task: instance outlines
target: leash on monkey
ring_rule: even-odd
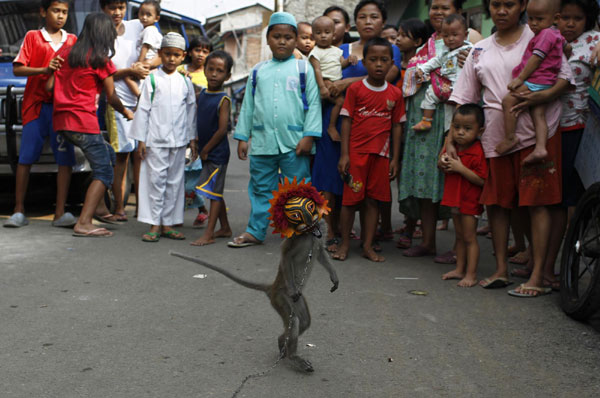
[[[326,250],[321,240],[321,234],[318,224],[323,215],[328,214],[327,200],[309,183],[302,182],[297,183],[295,177],[292,183],[286,178],[284,182],[279,184],[278,191],[273,191],[273,197],[270,201],[270,218],[275,233],[279,233],[285,238],[281,246],[281,255],[276,278],[272,284],[260,284],[243,279],[220,267],[196,258],[173,252],[170,254],[201,265],[220,273],[242,286],[265,292],[273,307],[287,325],[278,339],[279,357],[273,365],[264,371],[247,376],[232,396],[235,398],[249,379],[265,376],[280,363],[282,359],[287,358],[293,366],[304,372],[313,372],[314,368],[310,362],[297,355],[298,338],[310,325],[311,321],[307,303],[302,293],[302,289],[309,276],[315,261],[319,262],[328,272],[333,285],[329,291],[333,292],[338,288],[339,280]]]

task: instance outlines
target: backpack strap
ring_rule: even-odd
[[[155,94],[156,88],[156,84],[155,77],[153,73],[150,73],[150,80],[152,89],[151,98],[151,103],[153,102]]]
[[[253,98],[255,95],[256,88],[257,84],[257,78],[258,70],[264,65],[266,61],[265,61],[258,63],[253,69],[251,75],[252,95]]]
[[[306,95],[306,85],[307,65],[307,61],[303,59],[297,59],[297,66],[299,73],[300,86],[301,90],[301,94],[303,106],[305,113],[309,108],[308,103]]]

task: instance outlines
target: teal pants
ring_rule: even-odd
[[[281,170],[282,176],[288,178],[291,182],[295,176],[298,182],[305,178],[308,183],[311,177],[310,168],[310,160],[309,156],[296,156],[295,151],[291,151],[286,153],[275,155],[250,155],[250,179],[248,187],[248,192],[251,205],[251,212],[246,232],[250,234],[260,241],[264,241],[269,223],[269,211],[270,205],[269,200],[273,197],[272,192],[278,189],[279,175],[279,170]]]

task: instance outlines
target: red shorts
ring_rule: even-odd
[[[507,155],[489,159],[489,175],[485,182],[481,196],[480,202],[485,205],[497,205],[504,208],[511,209],[519,206],[546,206],[561,203],[562,198],[561,155],[561,134],[558,130],[547,142],[546,148],[548,152],[548,157],[544,162],[526,166],[521,165],[522,160],[533,151],[534,146],[529,147]]]
[[[361,203],[366,197],[385,202],[391,202],[391,191],[389,179],[389,158],[374,154],[366,154],[350,153],[350,164],[348,172],[352,177],[352,181],[344,183],[342,205],[347,206],[352,206]]]

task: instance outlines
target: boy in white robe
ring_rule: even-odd
[[[186,238],[172,227],[183,223],[185,199],[184,186],[185,150],[191,139],[195,138],[196,112],[195,92],[191,81],[175,71],[184,59],[186,46],[185,39],[177,33],[169,33],[164,36],[159,54],[162,60],[162,67],[152,72],[141,87],[141,95],[131,130],[130,137],[138,141],[138,150],[142,161],[140,173],[138,215],[138,221],[151,224],[150,231],[141,236],[144,242],[158,242],[161,236],[179,240]],[[192,158],[196,157],[196,148],[192,148]]]

